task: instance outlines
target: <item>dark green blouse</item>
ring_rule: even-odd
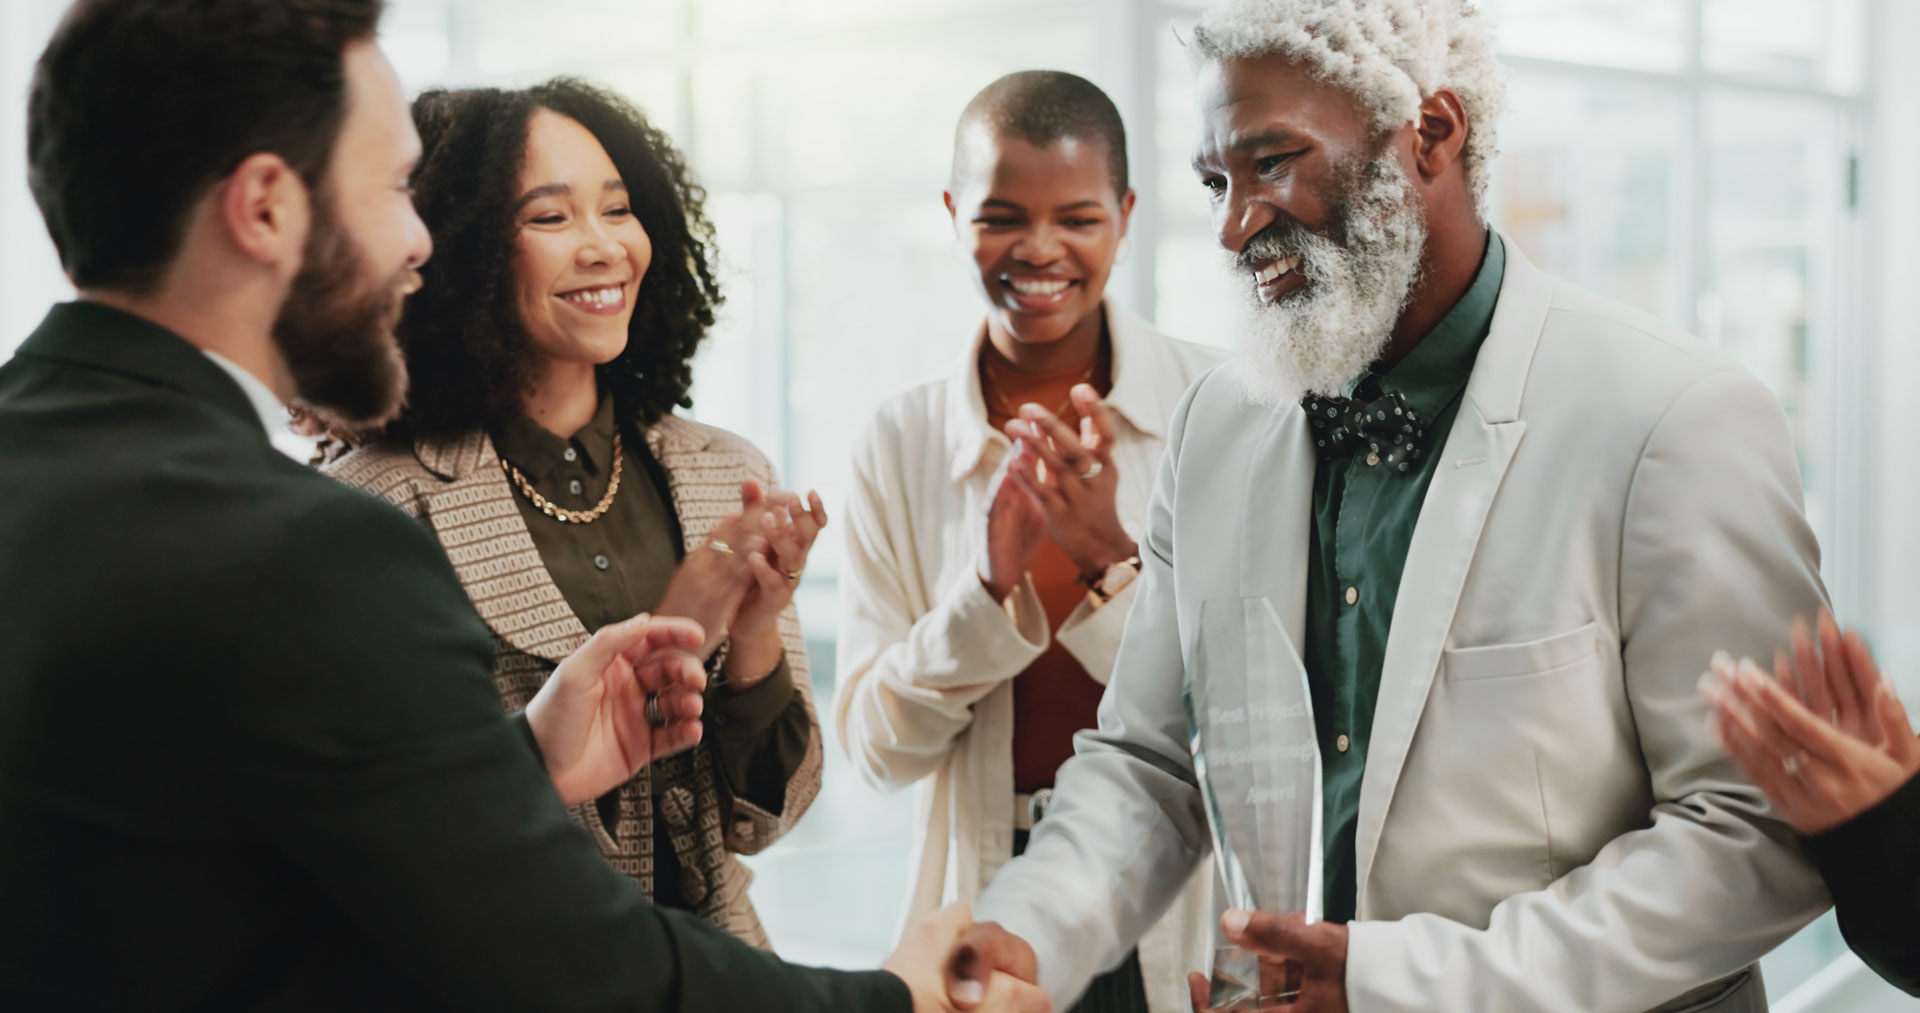
[[[666,473],[635,428],[622,428],[623,467],[620,487],[606,514],[587,524],[564,523],[544,514],[524,496],[515,496],[539,556],[571,609],[590,632],[658,606],[685,551]],[[783,808],[788,781],[804,759],[810,730],[806,707],[784,658],[768,678],[739,693],[721,686],[709,691],[706,702],[704,748],[710,749],[732,795],[776,814]],[[568,511],[590,509],[604,496],[610,481],[616,416],[611,398],[603,397],[593,421],[571,439],[563,439],[521,415],[492,429],[495,450],[522,472],[541,495]],[[655,898],[659,904],[683,908],[675,862],[655,862]],[[655,820],[656,855],[672,853],[666,820]],[[601,800],[602,814],[611,823],[612,794]]]

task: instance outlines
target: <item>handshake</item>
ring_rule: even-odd
[[[903,979],[912,993],[915,1013],[966,1011],[1049,1013],[1052,1002],[1037,986],[1037,958],[1030,945],[995,922],[973,923],[967,904],[954,902],[914,925],[882,968]],[[1261,996],[1278,998],[1293,1013],[1348,1013],[1345,983],[1347,926],[1324,922],[1308,924],[1298,912],[1285,916],[1259,912],[1230,911],[1221,918],[1225,938],[1259,958]],[[1193,1013],[1210,1013],[1208,976],[1197,972],[1188,978]]]
[[[951,1011],[982,1011],[986,1013],[1049,1013],[1052,1003],[1037,985],[1037,959],[1028,943],[994,923],[974,923],[968,905],[954,902],[912,926],[882,968],[901,978],[912,992],[914,1013],[947,1013]]]

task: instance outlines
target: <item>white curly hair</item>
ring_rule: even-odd
[[[1485,16],[1468,0],[1225,0],[1205,12],[1193,29],[1194,47],[1201,58],[1220,60],[1277,55],[1307,65],[1317,77],[1351,93],[1372,111],[1377,126],[1389,131],[1416,120],[1420,101],[1442,89],[1452,89],[1462,101],[1469,125],[1463,166],[1480,218],[1487,219],[1487,181],[1498,151],[1496,123],[1505,103],[1504,75],[1493,54],[1492,31]]]

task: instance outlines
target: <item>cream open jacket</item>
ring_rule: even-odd
[[[977,579],[990,481],[1011,443],[989,427],[977,367],[984,328],[949,370],[892,397],[880,407],[856,442],[851,489],[845,511],[847,550],[842,576],[836,717],[842,744],[865,780],[884,791],[920,784],[913,880],[907,917],[916,918],[953,899],[972,901],[1011,853],[1013,828],[1013,680],[1051,643],[1048,624],[1030,579],[998,606]],[[1109,300],[1106,305],[1113,356],[1113,383],[1108,402],[1117,416],[1118,508],[1130,536],[1140,538],[1169,418],[1188,384],[1225,357],[1220,352],[1168,338]],[[1165,900],[1172,911],[1139,945],[1151,1007],[1157,1013],[1188,1010],[1184,974],[1205,967],[1210,880],[1204,863],[1182,896]],[[1096,680],[1107,681],[1134,592],[1128,588],[1098,610],[1084,603],[1062,624],[1058,638]]]

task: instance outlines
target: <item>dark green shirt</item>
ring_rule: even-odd
[[[1482,264],[1467,293],[1406,358],[1382,374],[1368,370],[1355,386],[1358,393],[1377,396],[1373,389],[1400,393],[1426,426],[1429,440],[1420,459],[1405,473],[1369,461],[1365,453],[1321,461],[1316,472],[1308,572],[1306,641],[1304,650],[1323,765],[1324,918],[1337,923],[1352,920],[1357,902],[1356,824],[1382,667],[1406,555],[1423,505],[1481,344],[1488,332],[1504,272],[1503,241],[1491,231]]]
[[[623,461],[620,487],[606,513],[588,524],[565,523],[547,516],[522,495],[515,498],[539,555],[566,601],[589,632],[659,606],[685,549],[666,474],[638,433],[629,426],[621,432]],[[770,676],[739,693],[722,687],[708,692],[705,711],[706,743],[732,794],[772,813],[782,811],[788,781],[804,759],[809,736],[809,716],[784,657]],[[609,489],[616,417],[611,398],[603,397],[592,422],[570,439],[563,439],[521,415],[495,427],[491,433],[497,452],[521,471],[540,494],[564,510],[590,510]],[[682,908],[675,862],[655,862],[655,901]],[[672,853],[667,820],[656,819],[654,829],[658,856]],[[611,824],[612,794],[600,801]]]

